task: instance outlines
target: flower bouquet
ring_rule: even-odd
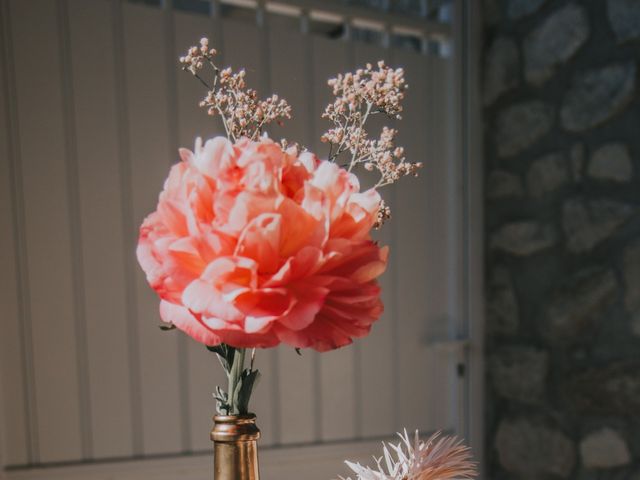
[[[282,343],[296,349],[311,348],[321,352],[339,348],[367,335],[383,310],[377,278],[385,271],[389,250],[373,241],[370,233],[391,216],[378,190],[408,175],[416,175],[422,163],[407,162],[402,148],[395,145],[396,130],[385,127],[375,139],[364,128],[373,114],[399,119],[406,87],[403,69],[393,69],[380,62],[328,80],[336,100],[327,106],[323,115],[332,125],[320,138],[329,146],[326,160],[293,142],[271,140],[264,129],[292,116],[289,103],[275,95],[260,100],[254,89],[247,88],[244,70],[221,69],[215,62],[216,52],[205,37],[180,60],[183,69],[202,83],[207,92],[200,105],[221,119],[226,135],[204,141],[197,139],[194,151],[180,149],[180,161],[171,168],[155,211],[141,225],[137,256],[150,285],[160,297],[160,315],[165,324],[162,329],[180,329],[217,355],[229,381],[225,389],[219,385],[214,392],[218,413],[213,430],[216,479],[258,478],[256,440],[260,434],[248,404],[260,376],[256,367],[256,349],[274,347]],[[405,435],[402,446],[392,446],[398,465],[420,457],[419,465],[431,468],[429,455],[421,455],[432,442],[411,444]],[[466,454],[461,454],[459,445],[448,441],[438,443],[433,458],[452,457],[463,467],[451,470],[464,476],[472,472]],[[413,475],[393,466],[386,449],[388,470],[385,474],[354,465],[358,478],[433,478]],[[374,186],[362,191],[356,172],[360,169],[378,174]]]

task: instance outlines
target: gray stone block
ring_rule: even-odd
[[[621,182],[627,182],[631,180],[632,172],[632,165],[628,147],[624,144],[620,143],[611,143],[602,146],[595,151],[590,160],[587,171],[590,176],[596,179],[601,180]]]
[[[586,337],[603,317],[616,298],[618,289],[618,284],[612,271],[588,268],[581,271],[569,279],[553,293],[550,301],[545,310],[544,318],[540,325],[541,334],[551,344],[569,344],[577,342]]]
[[[632,100],[635,87],[636,67],[634,63],[613,64],[606,67],[588,71],[577,76],[574,80],[572,86],[565,96],[560,113],[562,125],[566,130],[576,132],[589,129],[606,121],[622,110]]]
[[[608,0],[607,7],[609,22],[619,41],[625,41],[635,39],[640,37],[640,2],[637,0]]]
[[[509,271],[503,267],[493,267],[491,277],[488,285],[487,300],[487,329],[490,334],[499,335],[512,335],[516,333],[519,325],[519,308],[511,277]]]
[[[539,9],[547,0],[508,0],[507,8],[508,16],[513,19],[518,19],[525,16],[533,13]]]
[[[536,348],[524,346],[508,346],[500,349],[492,355],[489,361],[489,369],[493,387],[503,397],[525,403],[537,403],[542,397],[545,391],[545,385],[547,377],[549,364],[549,356],[547,352]]]
[[[497,119],[495,140],[499,157],[506,157],[514,155],[524,150],[541,138],[551,129],[554,121],[554,110],[552,106],[536,100],[515,104],[500,112]]]
[[[602,429],[592,432],[582,439],[580,443],[580,452],[583,465],[588,468],[609,468],[618,467],[629,464],[631,459],[627,444],[620,434],[611,428],[602,428]]]
[[[532,419],[519,419],[517,420],[503,420],[499,426],[495,442],[500,463],[504,469],[522,478],[535,479],[553,475],[563,478],[568,478],[573,469],[576,458],[575,445],[562,431]]]
[[[557,238],[556,233],[552,226],[534,221],[519,221],[511,223],[505,225],[492,235],[490,242],[491,247],[518,256],[527,256],[544,250],[554,245]]]
[[[557,65],[565,62],[573,56],[586,41],[589,36],[589,26],[587,13],[584,8],[575,4],[569,4],[547,17],[544,22],[527,36],[524,42],[525,76],[528,82],[539,85],[552,76]]]
[[[487,178],[486,193],[487,197],[491,199],[501,199],[513,197],[519,197],[524,194],[524,190],[521,179],[517,175],[501,170],[497,170],[490,173]]]
[[[633,208],[629,205],[612,200],[606,199],[587,200],[579,196],[568,200],[564,203],[562,211],[563,219],[563,228],[567,241],[567,247],[569,251],[576,253],[584,252],[589,250],[612,235],[633,213]]]
[[[576,374],[573,378],[567,378],[563,384],[563,395],[569,401],[570,407],[582,414],[607,415],[620,415],[626,417],[636,416],[640,415],[640,360],[613,362],[603,366],[594,367]]]
[[[538,159],[532,163],[527,173],[527,189],[530,195],[535,198],[540,198],[556,190],[569,181],[569,171],[566,160],[561,153],[552,153]]]

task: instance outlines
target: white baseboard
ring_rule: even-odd
[[[85,464],[66,466],[12,470],[0,474],[0,478],[8,480],[186,480],[204,480],[213,479],[212,453],[171,458]],[[350,473],[344,463],[345,459],[369,464],[374,454],[378,455],[381,451],[380,441],[363,441],[300,447],[267,448],[260,451],[260,472],[263,480],[297,480],[301,478],[308,480],[329,480]]]

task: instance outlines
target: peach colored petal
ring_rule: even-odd
[[[237,241],[234,237],[228,235],[222,232],[209,229],[201,233],[197,238],[197,247],[202,258],[208,263],[221,256],[227,256],[232,255],[235,250]]]
[[[318,246],[323,237],[323,232],[322,225],[293,200],[284,197],[278,206],[278,213],[282,216],[283,220],[281,227],[282,232],[281,236],[280,255],[285,258],[294,255],[298,251],[306,246]]]
[[[214,317],[222,319],[226,321],[241,321],[245,315],[232,304],[224,299],[222,294],[217,290],[213,288],[211,284],[201,279],[196,279],[185,288],[182,295],[182,303],[191,311],[197,314],[201,314],[207,317]]]
[[[220,337],[200,323],[197,320],[185,307],[162,300],[160,303],[160,315],[163,321],[174,325],[179,329],[183,331],[196,340],[206,345],[212,346],[221,343]]]
[[[257,272],[258,266],[256,262],[250,258],[235,256],[229,256],[225,257],[219,257],[209,264],[204,271],[201,278],[205,281],[212,284],[213,287],[224,293],[237,288],[248,288],[252,289],[257,287]]]
[[[213,179],[217,178],[221,170],[229,167],[232,161],[233,153],[233,148],[231,143],[224,137],[217,137],[206,141],[203,147],[197,148],[195,153],[192,158],[192,162],[195,168],[204,175]]]
[[[272,331],[249,334],[240,328],[237,329],[224,329],[216,332],[220,337],[222,342],[240,348],[268,348],[276,346],[279,342],[277,336]]]
[[[314,219],[328,223],[329,204],[325,192],[319,188],[314,186],[309,183],[306,183],[301,191],[302,197],[299,201],[302,208],[311,215]]]
[[[235,197],[233,205],[230,210],[228,218],[225,226],[225,230],[231,233],[235,232],[239,234],[249,222],[262,213],[272,212],[276,212],[276,204],[279,199],[275,196],[264,195],[246,191],[243,191]]]
[[[353,186],[349,181],[349,174],[333,162],[323,161],[317,169],[311,182],[312,185],[322,190],[328,198],[330,206],[330,220],[333,221],[341,216],[348,200],[353,190]]]
[[[206,327],[214,331],[222,330],[230,328],[234,325],[232,321],[226,321],[220,318],[208,316],[202,316],[201,321]]]
[[[316,315],[324,305],[324,301],[330,291],[326,288],[311,286],[306,286],[297,291],[297,302],[290,311],[278,319],[279,324],[291,330],[302,330],[312,323]]]
[[[191,274],[195,277],[199,276],[206,266],[204,259],[201,256],[196,244],[197,240],[191,237],[182,237],[171,243],[169,249],[173,256],[174,260],[182,266],[181,270]]]
[[[337,237],[350,238],[355,240],[359,240],[367,238],[372,228],[375,224],[377,220],[377,214],[380,204],[381,198],[375,190],[371,189],[366,192],[352,194],[347,204],[345,211],[341,217],[334,222],[331,231],[332,236]]]
[[[281,215],[269,213],[264,213],[253,219],[245,228],[241,234],[235,251],[235,255],[252,258],[257,263],[259,273],[264,274],[274,273],[278,269],[280,261],[279,253],[281,240]]]
[[[188,196],[188,209],[186,210],[187,226],[190,235],[197,235],[203,227],[205,228],[212,223],[214,218],[213,201],[213,197],[214,193],[210,185],[205,181],[200,179]]]
[[[261,330],[268,324],[282,316],[287,314],[292,308],[296,300],[286,289],[261,289],[253,291],[248,291],[236,297],[233,305],[245,314],[245,330],[249,333],[255,333]]]
[[[304,152],[299,155],[298,160],[304,167],[309,173],[313,173],[317,167],[319,163],[318,159],[315,155],[310,152]]]
[[[186,148],[179,148],[179,155],[181,159],[183,162],[188,163],[192,161],[193,159],[193,155],[194,155],[192,151]]]
[[[307,246],[298,251],[294,257],[289,257],[286,261],[275,274],[265,281],[263,286],[268,287],[276,287],[286,285],[291,283],[298,279],[310,276],[322,266],[322,252],[317,247]]]
[[[145,230],[143,226],[136,251],[136,255],[139,263],[146,274],[147,280],[154,289],[157,284],[159,279],[162,275],[163,271],[163,263],[155,254],[151,239],[149,237],[149,233]]]
[[[352,274],[350,278],[354,281],[360,283],[365,283],[374,279],[383,274],[386,268],[386,261],[381,260],[377,260],[365,264],[360,267]]]
[[[277,193],[277,180],[275,177],[275,172],[266,164],[256,162],[248,165],[244,171],[243,180],[243,184],[246,191],[251,191],[266,195],[273,195]]]
[[[287,155],[287,162],[285,167],[282,172],[281,179],[281,192],[288,197],[295,199],[299,192],[308,184],[307,181],[311,178],[311,174],[315,168],[316,158],[307,152],[300,156],[305,155],[305,160],[291,160]]]
[[[158,208],[158,215],[160,216],[160,220],[169,230],[173,235],[180,236],[184,236],[188,234],[187,221],[184,213],[182,210],[182,205],[176,200],[170,199],[160,204]]]

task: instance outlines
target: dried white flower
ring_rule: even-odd
[[[376,223],[374,224],[374,228],[379,229],[385,222],[391,218],[391,212],[390,207],[386,204],[384,200],[381,200],[380,203],[377,214]],[[365,167],[366,169],[366,164]]]
[[[255,90],[247,88],[245,80],[246,73],[244,69],[234,73],[230,67],[220,70],[212,60],[217,53],[215,49],[209,49],[209,40],[203,37],[200,41],[200,47],[194,46],[189,48],[186,56],[180,57],[180,62],[183,66],[183,70],[188,71],[207,87],[208,92],[204,99],[200,102],[200,106],[207,109],[209,115],[220,115],[228,138],[236,140],[242,137],[247,137],[255,140],[262,134],[265,126],[274,121],[286,118],[291,118],[291,108],[285,99],[280,99],[277,94],[260,101]],[[212,67],[214,76],[212,86],[199,74],[206,62]]]
[[[338,161],[343,153],[349,158],[345,163],[349,171],[361,164],[366,171],[377,171],[380,177],[375,186],[377,188],[391,184],[407,175],[417,176],[418,170],[422,167],[422,163],[411,163],[406,161],[403,148],[395,146],[396,129],[384,127],[378,138],[370,138],[365,128],[366,123],[371,115],[384,114],[390,118],[401,119],[402,103],[407,86],[405,82],[403,68],[392,69],[379,60],[377,68],[369,64],[351,73],[341,74],[329,80],[328,84],[336,97],[333,103],[327,105],[322,117],[331,121],[334,125],[322,135],[321,140],[330,144],[329,160]],[[379,222],[390,216],[388,207],[381,208]]]
[[[355,480],[435,480],[470,479],[477,475],[475,463],[471,461],[470,450],[454,437],[440,437],[440,432],[435,433],[426,442],[420,441],[417,430],[412,443],[405,429],[404,434],[398,434],[401,440],[398,444],[383,443],[383,457],[374,458],[376,464],[375,468],[363,466],[358,463],[345,462],[357,476]],[[338,477],[343,480],[352,480],[349,478]]]

